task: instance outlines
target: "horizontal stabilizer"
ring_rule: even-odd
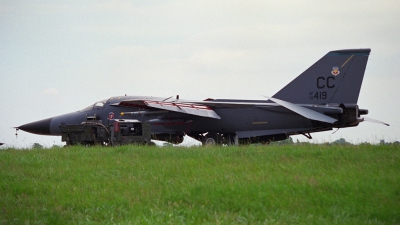
[[[366,117],[361,117],[363,120],[364,121],[376,123],[381,124],[388,126],[390,126],[390,125],[384,122],[374,119],[373,119]]]
[[[286,108],[300,115],[309,119],[315,120],[332,124],[336,122],[337,120],[333,118],[320,113],[295,104],[278,99],[269,97],[266,97],[269,99]]]

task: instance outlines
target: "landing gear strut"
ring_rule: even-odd
[[[312,139],[312,137],[310,133],[300,133],[309,139]]]

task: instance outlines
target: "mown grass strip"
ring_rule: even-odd
[[[398,146],[386,145],[378,146],[368,145],[346,146],[304,145],[289,145],[287,146],[265,146],[169,148],[162,148],[147,146],[123,146],[111,148],[87,147],[56,148],[40,150],[15,150],[11,149],[0,151],[0,224],[19,224],[23,223],[42,224],[110,224],[114,223],[133,224],[266,224],[400,224],[400,150]]]

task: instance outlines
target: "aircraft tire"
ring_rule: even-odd
[[[204,142],[204,145],[208,146],[212,146],[216,145],[216,140],[214,138],[210,137],[207,138],[207,136]]]
[[[105,138],[102,142],[102,144],[101,142],[102,146],[110,146],[111,144],[110,139],[109,138]]]
[[[209,146],[222,145],[223,143],[223,139],[221,134],[213,133],[208,133],[203,139],[203,145],[205,146]]]

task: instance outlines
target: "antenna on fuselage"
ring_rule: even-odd
[[[167,98],[161,101],[163,102],[173,97],[174,96],[171,96]]]

